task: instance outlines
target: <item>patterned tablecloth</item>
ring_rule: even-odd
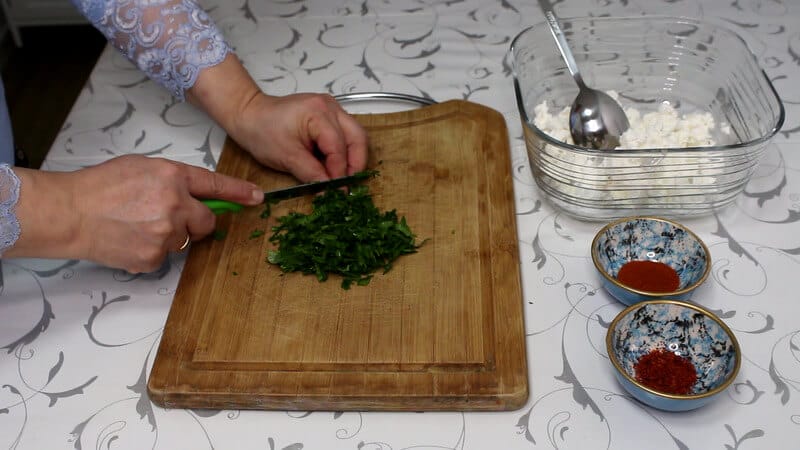
[[[622,307],[601,289],[587,252],[591,238],[603,224],[575,221],[543,202],[532,178],[521,133],[507,57],[510,41],[520,30],[544,19],[536,0],[217,0],[204,2],[262,88],[270,93],[384,91],[428,96],[438,101],[461,98],[491,106],[505,115],[510,133],[519,235],[531,392],[529,402],[519,411],[499,413],[372,413],[163,410],[148,401],[145,385],[185,257],[175,254],[156,274],[132,275],[79,261],[3,260],[0,310],[0,448],[23,449],[97,448],[222,449],[494,449],[563,448],[596,449],[688,448],[765,449],[800,448],[800,306],[798,290],[800,263],[800,3],[788,0],[561,0],[555,8],[559,16],[673,14],[704,18],[737,31],[751,47],[785,101],[787,120],[745,192],[727,209],[712,216],[683,221],[707,242],[714,257],[712,275],[696,294],[695,301],[719,313],[738,336],[744,352],[742,368],[735,383],[715,403],[690,413],[667,413],[647,408],[628,397],[613,377],[603,341],[608,323]],[[74,170],[127,152],[161,156],[214,168],[225,134],[194,107],[176,102],[119,55],[107,47],[45,162],[46,170]]]

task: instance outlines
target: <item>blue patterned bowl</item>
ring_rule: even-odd
[[[731,330],[713,313],[693,304],[671,300],[652,300],[632,305],[620,312],[609,326],[606,338],[607,353],[615,369],[615,375],[624,389],[639,401],[652,407],[668,411],[685,411],[698,408],[708,403],[727,388],[735,379],[741,364],[739,345]],[[645,386],[636,380],[635,365],[644,354],[656,349],[666,349],[688,358],[694,366],[698,378],[688,395],[679,395],[664,393]]]
[[[695,289],[705,281],[710,271],[710,253],[705,244],[692,232],[682,225],[666,219],[651,217],[628,217],[608,224],[597,233],[591,245],[591,257],[596,268],[602,276],[603,285],[610,294],[626,305],[630,305],[642,301],[657,299],[688,300]],[[657,261],[668,265],[677,273],[679,280],[678,290],[670,292],[648,292],[629,287],[618,280],[617,275],[624,264],[634,260]]]

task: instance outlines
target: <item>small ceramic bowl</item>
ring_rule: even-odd
[[[708,403],[725,390],[737,376],[741,362],[739,345],[732,331],[717,317],[711,312],[693,304],[671,300],[653,300],[632,305],[620,312],[609,326],[606,339],[607,352],[615,370],[615,375],[625,390],[641,402],[655,408],[668,411],[685,411],[698,408]],[[687,358],[695,368],[697,379],[686,396],[661,392],[636,381],[636,365],[639,359],[653,350],[665,349]]]
[[[594,238],[591,247],[591,257],[596,268],[602,276],[603,285],[610,294],[626,305],[630,305],[642,301],[657,299],[688,300],[695,289],[705,281],[710,271],[711,262],[709,250],[699,237],[682,225],[666,219],[651,217],[630,217],[618,220],[603,227]],[[675,271],[679,280],[677,289],[667,292],[660,292],[641,290],[621,283],[617,278],[621,268],[630,261],[650,261],[664,263]]]

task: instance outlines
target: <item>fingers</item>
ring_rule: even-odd
[[[308,122],[308,134],[325,157],[324,165],[328,176],[334,178],[352,174],[365,168],[367,156],[367,140],[366,133],[353,117],[343,110],[339,104],[330,96],[326,96],[326,111]]]
[[[324,167],[320,164],[324,177],[306,181],[319,181],[331,178],[339,177],[344,175],[347,167],[346,156],[346,147],[337,125],[328,118],[319,118],[310,122],[308,131],[311,138],[316,144],[318,148],[324,157]]]
[[[147,273],[159,268],[169,253],[178,253],[187,250],[191,242],[199,240],[214,231],[216,218],[209,208],[195,199],[185,197],[180,199],[178,205],[174,205],[174,200],[167,200],[154,212],[158,217],[152,217],[147,221],[137,221],[134,229],[125,229],[125,235],[135,231],[135,236],[127,236],[121,235],[117,240],[120,244],[131,248],[120,263],[104,261],[110,265],[118,266],[132,273]],[[165,197],[178,197],[178,195],[165,195]]]
[[[191,242],[200,240],[214,231],[216,218],[209,208],[197,200],[191,198],[183,200],[179,210],[165,208],[162,216],[157,222],[148,224],[141,224],[137,231],[138,236],[122,242],[132,242],[135,250],[127,254],[126,258],[119,263],[112,261],[103,261],[112,266],[117,266],[133,273],[147,273],[159,268],[169,253],[178,253],[187,250]]]
[[[212,211],[205,205],[198,201],[190,201],[186,206],[185,228],[178,227],[179,239],[179,246],[182,245],[186,235],[189,235],[191,241],[199,240],[213,232],[216,224],[216,218]],[[263,192],[261,196],[263,201]]]
[[[263,202],[263,191],[255,184],[239,179],[210,171],[206,169],[194,166],[185,165],[187,184],[190,194],[197,198],[211,198],[231,201],[248,205],[255,205]]]
[[[356,120],[342,109],[337,116],[338,120],[343,132],[346,144],[347,168],[347,176],[366,169],[367,159],[368,138],[366,132]]]
[[[201,239],[214,231],[216,221],[213,212],[196,198],[211,198],[231,201],[249,205],[256,205],[263,202],[263,190],[256,185],[240,179],[217,173],[199,167],[180,164],[186,172],[187,189],[192,198],[188,199],[185,204],[181,216],[175,219],[179,222],[185,222],[184,226],[176,226],[175,235],[171,240],[178,245],[170,250],[181,251],[185,249],[188,241],[195,241]]]
[[[290,162],[287,164],[291,172],[296,178],[302,182],[311,182],[328,180],[331,177],[323,164],[310,152],[303,148],[293,152]]]

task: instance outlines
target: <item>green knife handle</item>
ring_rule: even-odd
[[[243,209],[243,205],[233,202],[223,200],[213,199],[205,199],[200,201],[212,210],[211,211],[216,215],[224,214],[228,212],[235,213],[240,211]]]

